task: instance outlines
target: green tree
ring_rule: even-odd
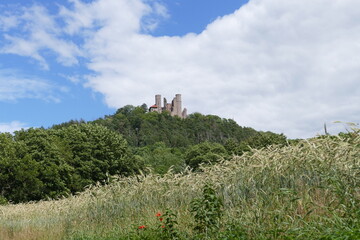
[[[198,169],[199,165],[202,164],[212,164],[218,162],[222,159],[226,158],[228,156],[226,150],[223,145],[216,143],[204,142],[193,146],[189,148],[185,155],[185,163],[195,170]]]
[[[61,129],[59,135],[67,144],[69,146],[72,153],[71,166],[73,166],[75,170],[75,175],[77,179],[77,186],[73,186],[75,191],[80,191],[87,185],[97,182],[103,182],[107,180],[109,175],[129,175],[138,171],[139,167],[132,157],[128,153],[128,146],[126,140],[119,134],[103,126],[94,124],[82,124],[78,125],[73,125],[67,128]]]
[[[272,145],[276,145],[283,146],[287,145],[287,139],[285,135],[283,134],[278,134],[270,132],[258,132],[257,134],[240,143],[238,148],[236,149],[236,153],[240,156],[243,152],[250,151],[251,148],[259,149]]]
[[[0,196],[3,202],[7,200],[15,203],[33,200],[38,200],[42,198],[43,183],[39,178],[40,166],[27,152],[26,146],[22,143],[15,142],[12,136],[6,133],[2,133],[0,136]]]
[[[171,168],[172,168],[174,172],[178,173],[185,169],[185,165],[184,158],[184,154],[182,150],[177,148],[171,148],[166,146],[164,142],[159,142],[152,145],[144,147],[136,148],[133,149],[133,153],[137,156],[141,157],[145,165],[152,168],[155,173],[164,174]]]
[[[9,134],[1,134],[0,143],[1,150],[0,151],[0,196],[9,200],[17,202],[33,200],[38,200],[46,198],[56,198],[81,191],[88,185],[98,182],[105,182],[113,175],[129,175],[137,172],[140,167],[136,157],[130,155],[128,151],[128,146],[125,139],[117,133],[101,125],[81,123],[75,123],[69,126],[53,129],[43,129],[43,128],[23,130],[16,132],[14,138]]]
[[[74,171],[73,167],[68,163],[71,161],[72,155],[70,148],[63,139],[58,136],[59,130],[46,130],[42,128],[32,128],[15,132],[15,140],[19,143],[25,144],[27,152],[31,157],[39,166],[39,172],[38,179],[43,183],[42,194],[42,198],[56,198],[60,196],[67,195],[71,192],[70,186],[73,182],[72,175]]]

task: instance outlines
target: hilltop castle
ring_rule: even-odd
[[[164,111],[166,111],[170,112],[171,116],[177,116],[181,118],[186,118],[187,116],[187,110],[185,107],[182,111],[182,107],[181,94],[176,94],[175,98],[173,99],[171,103],[167,103],[167,101],[165,97],[164,100],[164,107],[161,106],[161,95],[155,95],[155,104],[153,105],[149,108],[149,112],[156,112],[160,113]]]

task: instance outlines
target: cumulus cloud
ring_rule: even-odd
[[[233,118],[240,124],[260,129],[282,132],[291,137],[309,137],[321,132],[324,121],[328,123],[337,120],[346,120],[359,121],[360,113],[357,104],[360,100],[360,54],[360,20],[360,3],[356,1],[332,1],[318,0],[296,1],[274,0],[253,0],[234,13],[217,19],[198,35],[190,34],[183,37],[154,37],[140,33],[138,28],[133,28],[126,34],[122,34],[123,25],[118,22],[115,15],[104,15],[108,21],[118,25],[104,25],[89,38],[85,46],[92,62],[87,66],[98,74],[89,78],[89,86],[105,95],[106,101],[110,106],[119,107],[127,103],[152,102],[152,95],[157,92],[170,96],[178,92],[183,94],[183,99],[190,110]],[[126,21],[135,23],[141,18],[134,13],[138,18],[130,18]]]
[[[28,128],[25,124],[18,121],[13,121],[9,123],[0,123],[0,132],[4,133],[5,132],[12,133],[19,130]]]
[[[182,93],[184,104],[192,112],[197,111],[207,114],[213,114],[235,119],[240,125],[249,126],[259,129],[285,133],[288,137],[310,137],[323,131],[323,123],[338,120],[359,122],[360,112],[358,105],[360,101],[360,2],[356,0],[306,0],[300,1],[278,0],[251,0],[232,14],[220,17],[206,27],[202,33],[171,37],[166,36],[158,37],[151,36],[148,32],[164,17],[171,17],[158,0],[99,0],[88,3],[72,0],[73,4],[72,8],[62,7],[59,15],[65,23],[63,34],[83,36],[83,44],[75,46],[66,42],[68,55],[60,51],[57,55],[70,59],[77,56],[77,49],[81,49],[88,61],[86,67],[95,73],[88,77],[86,86],[103,94],[108,106],[116,108],[128,104],[154,103],[153,97],[157,92],[171,98],[175,93]],[[37,49],[32,55],[40,61]],[[50,34],[52,40],[58,39],[56,34]],[[43,34],[49,34],[50,30],[46,30]],[[14,44],[16,40],[9,38]]]

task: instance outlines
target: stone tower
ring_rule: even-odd
[[[176,98],[175,96],[177,107],[177,113],[176,115],[181,117],[182,115],[182,105],[181,94],[176,94]]]
[[[161,101],[161,95],[157,94],[159,95],[155,95],[155,104],[157,108],[156,111],[160,113],[162,112]]]

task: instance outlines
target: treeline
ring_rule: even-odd
[[[157,173],[165,174],[171,166],[174,172],[181,172],[188,166],[198,172],[200,164],[212,164],[222,160],[230,159],[234,155],[240,155],[252,148],[261,148],[272,144],[287,145],[287,140],[284,135],[267,132],[259,132],[251,128],[239,126],[235,121],[211,115],[206,116],[199,113],[191,114],[186,120],[171,116],[166,112],[160,114],[153,112],[147,112],[146,105],[136,107],[128,105],[118,110],[114,115],[110,115],[88,123],[84,121],[72,121],[54,126],[48,129],[40,128],[17,131],[13,135],[6,133],[0,133],[0,202],[5,203],[9,201],[16,203],[51,198],[57,198],[82,191],[85,187],[98,182],[103,183],[110,181],[112,176],[117,175],[126,176],[151,169]]]
[[[146,166],[152,168],[156,173],[165,174],[171,166],[175,172],[179,172],[188,166],[197,171],[199,165],[203,163],[208,164],[231,158],[232,155],[240,155],[244,152],[248,151],[252,148],[260,148],[274,144],[283,145],[287,144],[286,137],[282,134],[277,134],[270,132],[261,132],[257,131],[252,128],[239,126],[234,120],[221,118],[214,115],[203,115],[199,113],[190,114],[186,119],[170,116],[169,112],[148,112],[146,104],[137,107],[129,105],[119,109],[114,115],[108,115],[93,122],[102,125],[123,135],[131,147],[134,156]]]
[[[253,149],[260,149],[272,145],[284,146],[288,144],[288,141],[283,134],[277,134],[270,132],[259,132],[247,139],[240,142],[232,138],[227,139],[224,144],[206,141],[204,142],[186,147],[169,147],[162,142],[147,146],[131,148],[135,157],[147,167],[149,167],[155,172],[161,174],[166,173],[172,166],[172,170],[177,173],[183,171],[186,167],[190,167],[194,171],[199,171],[199,166],[203,164],[207,165],[217,163],[223,160],[229,160],[235,155],[240,155]]]

